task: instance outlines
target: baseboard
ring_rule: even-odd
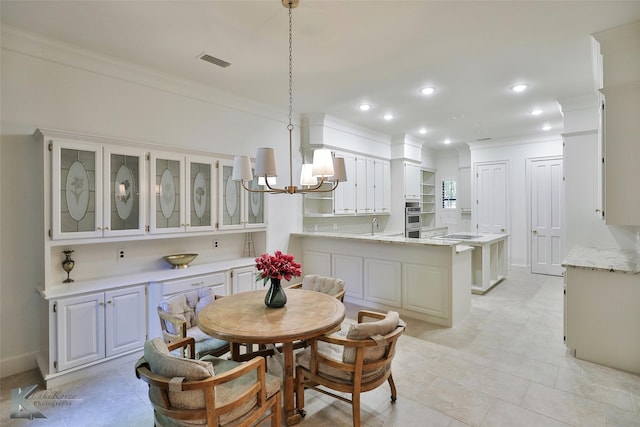
[[[20,355],[2,359],[0,361],[0,378],[2,378],[37,368],[36,359],[38,352],[34,351],[35,352],[24,353]]]

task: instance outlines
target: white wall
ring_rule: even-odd
[[[43,235],[42,165],[38,162],[40,146],[31,136],[37,128],[48,128],[223,154],[254,154],[257,146],[275,146],[282,174],[288,164],[288,140],[285,111],[279,111],[184,81],[83,52],[73,48],[2,28],[1,101],[0,190],[2,211],[0,252],[6,256],[0,257],[0,377],[35,367],[34,356],[39,350],[40,318],[47,314],[40,310],[40,298],[34,290],[42,284]],[[301,197],[288,195],[270,196],[267,214],[269,229],[266,246],[269,251],[287,248],[289,232],[301,229]],[[297,155],[293,166],[298,176],[301,160]],[[296,131],[295,148],[299,150],[299,131]]]
[[[530,268],[529,246],[530,230],[528,215],[529,200],[527,200],[526,162],[531,158],[562,155],[562,139],[557,135],[551,135],[545,138],[509,139],[487,143],[478,143],[470,144],[472,176],[472,195],[475,195],[475,187],[474,166],[480,163],[504,161],[508,163],[508,190],[507,197],[508,219],[507,230],[510,235],[509,240],[509,265],[517,267]],[[472,227],[476,227],[473,220]]]

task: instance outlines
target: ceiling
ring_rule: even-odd
[[[295,113],[324,113],[392,136],[409,135],[429,147],[442,148],[445,137],[452,140],[451,148],[477,139],[541,135],[541,125],[549,123],[554,134],[562,131],[562,118],[557,101],[594,93],[590,34],[640,20],[640,1],[424,1],[300,0],[300,6],[293,10],[293,108]],[[288,107],[288,15],[280,0],[234,1],[21,1],[1,0],[1,24],[35,33],[179,78],[191,80],[280,108],[286,116]],[[228,68],[221,68],[198,59],[203,52],[231,63]],[[527,92],[515,94],[509,88],[516,83],[529,84]],[[428,98],[418,91],[427,85],[437,89]],[[373,105],[369,111],[361,112],[358,107],[363,101]],[[388,111],[396,117],[389,122],[381,118]],[[538,117],[529,114],[535,107],[544,110]],[[417,132],[422,126],[428,130],[424,136]]]

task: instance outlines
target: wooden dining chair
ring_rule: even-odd
[[[258,357],[242,363],[206,355],[202,360],[174,356],[171,351],[186,347],[192,347],[187,353],[194,355],[195,341],[190,337],[166,345],[162,339],[158,337],[145,343],[143,357],[136,363],[136,376],[149,384],[149,396],[154,412],[154,422],[156,426],[184,426],[205,425],[210,427],[231,425],[236,426],[254,426],[270,420],[271,427],[281,427],[282,415],[281,389],[282,383],[280,379],[267,373],[264,358]]]
[[[197,325],[197,315],[202,308],[221,296],[215,295],[210,288],[203,288],[167,297],[162,300],[157,308],[164,341],[168,344],[187,337],[192,337],[195,341],[195,358],[198,359],[206,355],[221,356],[229,351],[230,347],[228,342],[209,336],[200,330]]]
[[[386,314],[362,310],[358,314],[358,325],[351,325],[346,338],[335,334],[322,336],[308,340],[309,347],[296,355],[296,407],[304,417],[304,391],[309,388],[351,404],[352,404],[353,427],[360,427],[360,403],[361,393],[373,390],[385,382],[389,384],[391,391],[391,402],[395,403],[397,395],[391,369],[391,364],[395,353],[397,340],[404,333],[405,325],[397,312],[391,311]],[[351,393],[351,399],[337,393]],[[375,319],[372,321],[365,321],[365,319]]]
[[[342,302],[345,294],[345,283],[342,279],[318,275],[304,275],[302,282],[294,284],[289,286],[288,289],[302,289],[315,291],[325,293],[335,297]]]

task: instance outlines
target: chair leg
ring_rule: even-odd
[[[396,389],[391,373],[388,378],[388,382],[391,389],[391,402],[394,403],[396,402],[397,395],[396,394]]]
[[[274,405],[271,409],[272,413],[271,422],[271,427],[281,427],[282,419],[282,411],[283,411],[281,399],[281,392],[278,392],[275,401]]]
[[[353,393],[352,396],[352,401],[353,421],[353,427],[360,427],[360,393]]]

